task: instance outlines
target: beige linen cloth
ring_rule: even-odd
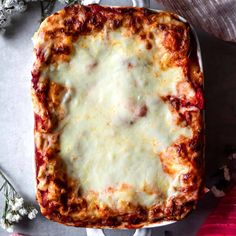
[[[156,1],[164,5],[166,9],[176,13],[182,16],[188,20],[191,24],[208,32],[223,40],[227,41],[236,42],[236,0],[158,0]]]

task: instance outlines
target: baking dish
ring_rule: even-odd
[[[37,198],[40,203],[42,212],[49,218],[51,218],[59,222],[63,223],[70,225],[74,225],[73,221],[69,220],[70,217],[71,219],[70,212],[74,209],[70,208],[68,215],[63,206],[59,206],[64,202],[68,202],[66,192],[68,188],[65,184],[63,178],[68,178],[64,175],[59,174],[60,166],[58,168],[58,159],[53,160],[53,155],[55,156],[56,151],[54,143],[57,142],[58,137],[53,130],[54,134],[52,135],[51,130],[50,132],[52,126],[55,131],[58,128],[54,125],[53,127],[53,121],[50,117],[50,110],[45,109],[44,106],[56,111],[54,105],[58,103],[58,99],[57,96],[63,95],[63,99],[63,104],[66,104],[67,101],[64,102],[64,97],[66,101],[68,99],[63,94],[68,94],[68,88],[57,84],[63,82],[63,78],[67,78],[63,74],[59,74],[59,76],[55,76],[54,70],[54,66],[50,67],[49,73],[47,67],[43,70],[39,69],[44,65],[48,66],[48,64],[53,63],[57,60],[63,60],[67,61],[67,55],[70,54],[71,49],[69,44],[66,46],[58,46],[51,49],[50,42],[50,38],[54,38],[54,36],[57,32],[53,32],[53,30],[50,30],[51,25],[50,24],[45,28],[44,28],[45,22],[41,30],[37,34],[36,48],[36,52],[37,60],[34,66],[33,77],[33,90],[34,104],[36,104],[36,110],[35,108],[36,118],[36,131],[35,135],[36,139],[36,158],[37,167],[38,185],[38,193]],[[135,106],[134,110],[134,114],[138,115],[138,118],[145,116],[147,112],[147,106],[145,109],[145,105],[140,106],[137,111]],[[172,50],[172,42],[176,43],[176,47],[178,47],[178,42],[172,40],[174,40],[168,30],[164,36],[168,38],[166,42],[171,44],[166,46],[171,48],[169,49]],[[114,225],[110,223],[103,223],[104,225],[100,223],[91,224],[84,222],[86,227],[87,226],[109,227],[109,225],[112,227],[118,228]],[[144,224],[131,223],[130,226],[127,223],[122,226],[119,226],[119,228],[127,227],[142,227]],[[165,99],[170,100],[171,106],[177,106],[179,101],[170,97],[166,97]],[[43,87],[47,85],[48,77],[52,79],[53,76],[57,79],[51,82],[50,87],[47,89]],[[132,69],[134,65],[135,61],[127,61],[128,65],[128,69]],[[90,62],[89,67],[91,69],[96,68],[97,64],[96,60],[91,64]],[[50,37],[45,42],[45,38],[41,41],[43,34],[44,34],[42,29],[46,30],[46,37]],[[70,141],[74,142],[73,136],[75,135],[71,132],[77,127],[73,127],[73,128],[69,130],[69,134],[71,133],[72,138]],[[148,226],[145,223],[145,227],[154,227],[158,224],[149,222]],[[149,40],[145,47],[149,50],[153,47]],[[64,64],[56,69],[60,71],[60,68],[67,68],[68,64]],[[65,21],[66,26],[70,25],[67,29],[68,31],[72,21]],[[170,221],[163,221],[159,224],[163,225],[172,222]],[[70,189],[75,187],[73,180],[70,183]],[[194,101],[194,106],[199,106],[203,104],[198,104],[199,101]],[[57,207],[62,212],[57,216],[56,212]],[[87,47],[82,40],[81,48],[85,48]],[[166,171],[171,171],[169,165],[165,166]],[[45,96],[50,105],[41,102],[45,100]],[[130,125],[133,125],[137,118],[135,117],[131,117],[134,119]],[[86,53],[84,58],[81,62],[85,62],[87,59]],[[55,54],[49,57],[50,53],[51,52],[47,50],[51,50]],[[187,180],[191,176],[187,175],[183,175]],[[82,226],[84,225],[78,222],[75,226]],[[64,151],[71,150],[70,145],[68,150],[67,145]],[[98,7],[93,6],[94,10],[97,12]],[[106,84],[102,84],[102,89],[106,88]],[[59,202],[55,201],[55,199],[60,196]],[[152,34],[149,34],[150,40],[153,39]],[[101,179],[98,184],[99,186],[103,183]],[[51,19],[54,20],[53,18],[49,18],[46,22],[50,22]],[[58,149],[63,151],[63,145]],[[98,87],[99,90],[94,90],[100,93],[100,86]],[[60,32],[64,33],[64,30],[60,28]],[[69,65],[73,67],[73,60]],[[179,18],[178,16],[175,16],[183,22],[185,21]],[[123,185],[122,189],[129,187]],[[84,208],[86,208],[82,201],[80,206],[84,205]],[[63,195],[65,197],[64,200],[60,197]],[[76,12],[76,6],[74,10],[73,7],[71,9]],[[141,11],[141,14],[145,14],[145,11]],[[69,71],[69,77],[73,76]],[[135,216],[140,217],[139,212]],[[180,35],[184,32],[179,30]],[[60,214],[67,214],[66,217]],[[84,55],[82,51],[79,55]],[[98,133],[102,137],[103,133]],[[181,127],[180,132],[184,131]],[[76,110],[74,106],[72,111]],[[62,141],[61,146],[63,143],[63,138],[61,138]],[[115,26],[119,23],[115,22]],[[57,59],[56,55],[60,55]],[[52,199],[50,203],[48,199]],[[95,27],[100,27],[99,24]],[[190,47],[195,51],[195,48]],[[51,155],[50,160],[49,158],[49,154]],[[146,172],[143,169],[143,172],[139,174]],[[75,80],[77,78],[71,77]],[[121,8],[120,11],[124,11]],[[130,11],[134,11],[131,8]],[[190,106],[187,103],[186,106]],[[47,114],[49,111],[49,117]],[[44,153],[46,150],[46,156]],[[70,153],[69,156],[73,156]],[[177,168],[174,165],[173,168]],[[77,201],[76,197],[74,201]],[[80,168],[81,165],[77,166]],[[51,177],[49,176],[54,173]],[[141,38],[146,36],[141,36]],[[58,41],[59,44],[60,45],[60,41]],[[103,92],[101,94],[103,97]],[[72,108],[67,108],[70,110]],[[45,164],[45,159],[47,161]],[[110,194],[110,199],[112,196]],[[72,208],[73,201],[71,205]],[[165,82],[165,79],[162,81]],[[48,154],[49,149],[50,153]],[[58,17],[54,17],[55,19]],[[135,28],[132,30],[136,30]],[[72,91],[74,94],[76,93]],[[193,145],[192,143],[189,145]],[[93,179],[96,183],[95,179]],[[181,212],[181,205],[180,210]],[[162,14],[165,15],[165,13]],[[165,64],[162,65],[165,66]],[[82,74],[79,75],[82,76]],[[178,73],[177,76],[178,79]],[[103,110],[100,111],[103,112]],[[113,143],[110,144],[113,145]],[[182,148],[182,146],[179,147]],[[54,174],[57,173],[57,175]],[[47,191],[50,190],[50,192]]]

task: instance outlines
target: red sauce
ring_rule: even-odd
[[[202,110],[203,108],[204,110],[204,99],[203,94],[201,88],[198,88],[196,94],[196,104],[195,104],[198,108]]]
[[[68,55],[71,53],[70,47],[65,45],[61,46],[54,48],[54,52],[57,54],[61,54]]]
[[[35,114],[34,113],[35,121],[35,129],[37,130],[46,128],[45,127],[43,119],[39,116],[40,115]]]
[[[146,105],[144,105],[140,107],[135,111],[135,115],[139,117],[143,117],[146,116],[148,109]]]
[[[141,40],[145,40],[147,37],[145,33],[144,33],[140,34],[140,36]]]
[[[169,101],[173,107],[177,110],[178,110],[182,107],[189,107],[194,106],[200,109],[201,111],[204,107],[204,100],[202,90],[200,87],[196,89],[196,93],[195,97],[191,100],[184,100],[174,96],[168,96],[163,98],[164,101]]]
[[[101,6],[96,4],[93,4],[89,6],[91,7],[86,9],[91,9],[92,13],[95,14],[99,13],[103,10],[105,9]]]
[[[162,31],[164,31],[169,27],[165,24],[160,24],[162,23],[158,24],[158,29]]]
[[[42,200],[42,206],[46,208],[48,204],[48,199],[47,194],[48,196],[48,191],[40,191]]]
[[[36,149],[38,148],[35,148],[35,152],[36,166],[36,173],[38,176],[38,172],[40,167],[41,166],[46,162],[44,162],[42,154]]]
[[[35,71],[35,70],[31,72],[32,76],[32,81],[31,79],[32,85],[32,86],[36,91],[38,88],[38,83],[40,75],[40,72],[39,71]]]
[[[176,36],[175,32],[171,31],[167,31],[167,33],[165,33],[165,38],[163,43],[166,48],[171,51],[175,51],[174,52],[178,50],[179,50],[180,46],[180,40],[178,40],[178,38]]]
[[[58,215],[63,223],[66,222],[73,222],[73,221],[72,217],[68,216],[60,215]]]
[[[56,211],[57,207],[54,202],[49,202],[47,209],[48,214],[49,214]]]
[[[39,48],[37,48],[36,51],[36,56],[37,58],[40,62],[44,62],[45,58],[43,53],[41,49]]]
[[[184,157],[182,158],[188,157],[188,151],[185,143],[180,143],[182,144],[175,145],[177,149],[178,154],[182,157]]]
[[[183,174],[183,180],[184,182],[188,182],[189,178],[190,180],[191,174],[189,173],[185,174]]]
[[[191,139],[191,141],[189,143],[189,147],[194,151],[200,151],[201,149],[201,145],[198,139],[199,138],[195,138]]]
[[[122,24],[122,20],[115,19],[111,21],[110,25],[113,30],[118,29]]]

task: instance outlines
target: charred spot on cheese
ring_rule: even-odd
[[[149,41],[147,41],[146,45],[146,49],[150,50],[152,47],[152,43]]]
[[[174,15],[167,13],[157,13],[149,10],[136,8],[112,8],[95,5],[83,6],[78,5],[70,6],[46,19],[42,24],[34,39],[36,60],[32,74],[32,93],[34,105],[37,178],[37,197],[44,215],[51,219],[70,225],[89,227],[114,227],[137,228],[159,220],[181,219],[192,209],[202,191],[202,175],[203,163],[200,156],[202,148],[201,139],[202,132],[201,121],[201,111],[203,107],[203,100],[201,84],[202,76],[197,63],[191,61],[192,53],[188,54],[191,44],[188,25],[181,22]]]

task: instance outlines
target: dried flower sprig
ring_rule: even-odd
[[[11,17],[19,13],[21,13],[25,11],[27,7],[26,2],[23,0],[0,0],[0,31],[4,31],[7,26],[8,26],[11,20]]]
[[[0,192],[3,192],[5,202],[2,217],[0,221],[0,226],[4,229],[9,233],[14,231],[14,224],[20,221],[24,217],[28,216],[29,219],[34,219],[36,216],[38,212],[32,205],[25,203],[23,198],[20,195],[15,189],[13,185],[10,182],[0,168],[0,177],[2,178],[3,182],[3,183],[0,188]]]

